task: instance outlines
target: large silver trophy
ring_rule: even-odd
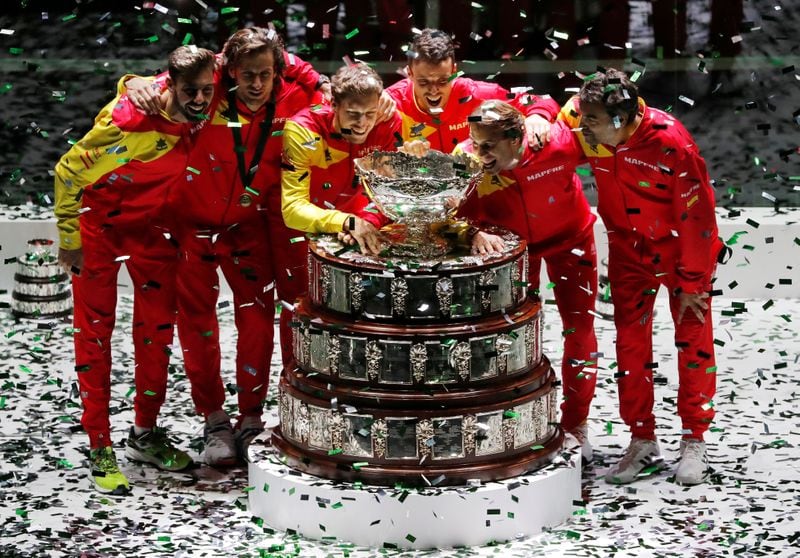
[[[432,149],[422,158],[399,152],[385,152],[377,151],[365,157],[355,160],[355,165],[365,190],[381,212],[392,219],[396,223],[385,228],[383,237],[389,242],[388,254],[395,256],[414,256],[424,258],[436,258],[447,254],[452,248],[452,242],[441,236],[442,229],[471,188],[477,184],[481,175],[481,164],[467,155],[449,155]]]

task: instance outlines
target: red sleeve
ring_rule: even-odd
[[[555,121],[560,111],[560,106],[549,95],[542,97],[529,93],[518,93],[509,102],[527,116],[537,115],[542,117],[551,123]]]
[[[311,64],[303,60],[296,55],[289,53],[284,50],[284,60],[285,64],[283,73],[284,79],[290,82],[295,82],[308,92],[313,94],[318,90],[320,75],[312,66]]]
[[[549,96],[540,97],[528,92],[513,93],[498,85],[488,82],[474,81],[474,97],[481,100],[492,100],[490,99],[502,100],[512,105],[519,110],[526,116],[538,115],[550,122],[554,122],[560,110],[560,106]]]
[[[672,201],[673,216],[677,225],[677,235],[680,248],[676,269],[680,287],[685,292],[693,294],[701,292],[708,287],[708,281],[716,262],[716,255],[712,251],[718,243],[718,234],[714,209],[715,202],[713,189],[710,184],[705,162],[696,150],[691,148],[683,151],[674,170],[674,189]]]

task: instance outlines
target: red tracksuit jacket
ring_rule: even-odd
[[[185,168],[191,147],[191,139],[206,123],[177,123],[161,116],[149,116],[137,111],[127,97],[118,97],[103,108],[95,120],[94,127],[60,159],[55,168],[56,215],[58,222],[60,246],[67,249],[80,249],[79,220],[97,227],[139,227],[149,222],[162,206],[172,183],[179,177]]]
[[[684,292],[695,293],[702,291],[717,259],[714,251],[720,248],[714,210],[715,200],[705,163],[694,140],[681,123],[668,113],[649,107],[640,99],[641,123],[625,144],[613,148],[603,145],[594,148],[585,143],[582,134],[578,134],[584,152],[592,166],[600,193],[598,211],[610,234],[641,236],[654,243],[679,243],[678,258],[675,267],[679,285]],[[573,126],[579,123],[578,101],[574,97],[565,106],[560,116]]]
[[[485,100],[501,100],[512,104],[527,116],[537,114],[552,122],[558,114],[560,106],[549,97],[540,97],[530,94],[514,94],[496,84],[459,77],[454,79],[451,93],[442,113],[434,116],[419,109],[414,97],[413,82],[407,78],[392,85],[385,90],[397,104],[397,108],[402,117],[402,137],[404,141],[419,139],[425,139],[431,143],[430,147],[449,154],[457,144],[467,139],[469,131],[468,118]]]
[[[550,142],[537,152],[525,145],[519,163],[515,168],[495,175],[485,174],[482,180],[466,199],[459,210],[458,215],[474,221],[479,225],[493,224],[502,226],[527,240],[531,255],[570,247],[596,221],[583,194],[581,183],[574,171],[576,165],[583,161],[583,153],[574,134],[564,122],[555,122],[552,128]],[[468,140],[458,145],[457,150],[472,153],[472,143]]]

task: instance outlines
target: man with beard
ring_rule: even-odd
[[[694,485],[703,482],[708,472],[704,435],[714,418],[713,400],[717,380],[711,314],[711,283],[723,245],[719,239],[714,210],[714,194],[704,162],[692,137],[673,116],[647,106],[638,95],[638,87],[621,71],[610,69],[587,76],[578,96],[569,102],[561,114],[576,130],[597,181],[598,211],[609,233],[609,272],[616,330],[617,378],[621,417],[631,430],[631,441],[621,460],[610,468],[605,478],[608,483],[626,484],[660,469],[663,463],[655,433],[653,370],[657,367],[652,354],[652,324],[654,301],[661,284],[668,289],[669,303],[675,328],[679,381],[677,409],[682,422],[681,457],[675,476],[677,484]]]
[[[317,99],[317,91],[283,79],[285,55],[280,37],[272,30],[249,28],[234,32],[223,48],[224,65],[218,91],[222,98],[208,125],[200,133],[183,178],[169,196],[168,205],[180,218],[176,233],[183,254],[178,269],[178,332],[196,411],[206,418],[204,460],[211,466],[229,466],[245,458],[251,440],[263,430],[262,409],[267,390],[273,343],[274,285],[296,281],[287,254],[293,250],[304,253],[305,246],[292,247],[289,234],[280,218],[280,178],[281,134],[285,120]],[[235,323],[237,328],[236,381],[227,387],[237,394],[239,412],[235,425],[223,408],[226,390],[222,380],[220,346],[216,307],[219,290],[218,268],[223,274],[233,293]]]
[[[111,371],[111,338],[115,321],[117,271],[124,260],[132,280],[134,293],[133,337],[135,354],[135,420],[127,440],[126,455],[132,459],[153,464],[164,470],[182,470],[193,463],[187,454],[173,446],[164,429],[156,426],[157,415],[165,399],[169,356],[175,318],[175,285],[177,250],[169,240],[164,219],[159,216],[166,196],[186,167],[191,147],[206,119],[214,94],[214,54],[207,50],[180,46],[169,56],[168,88],[162,93],[163,111],[152,117],[139,112],[125,95],[117,97],[102,109],[93,128],[62,157],[55,168],[55,210],[60,238],[59,262],[73,274],[75,346],[76,368],[83,407],[82,424],[90,439],[91,476],[98,491],[121,494],[129,491],[129,482],[119,468],[112,447],[109,414]]]

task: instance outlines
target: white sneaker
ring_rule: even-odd
[[[575,440],[571,443],[567,441],[569,448],[580,446],[582,462],[584,466],[589,464],[592,460],[593,454],[593,449],[589,440],[588,431],[588,425],[584,423],[567,433]]]
[[[214,412],[207,417],[204,432],[205,443],[204,458],[207,465],[214,467],[222,467],[235,465],[237,461],[236,447],[232,428],[229,416],[222,409]]]
[[[248,415],[241,418],[241,420],[234,433],[237,457],[242,462],[248,462],[248,449],[253,439],[264,431],[264,424],[261,416]]]
[[[708,462],[706,454],[706,446],[705,442],[695,439],[682,439],[680,443],[680,450],[681,458],[676,472],[675,479],[676,483],[683,485],[696,485],[704,482],[708,473]]]
[[[657,441],[633,437],[621,460],[609,469],[605,477],[606,482],[613,484],[627,484],[636,480],[650,475],[660,470],[664,464]]]

